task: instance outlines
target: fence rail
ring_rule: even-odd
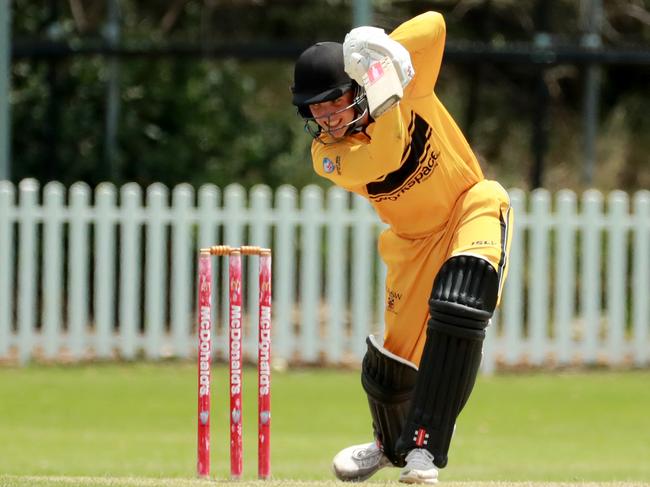
[[[310,185],[300,191],[285,185],[273,192],[266,186],[256,186],[247,193],[240,185],[193,187],[183,184],[170,189],[156,183],[145,190],[133,182],[119,188],[102,183],[93,191],[81,182],[67,189],[55,181],[42,187],[29,178],[16,186],[0,181],[0,361],[114,359],[190,357],[195,355],[196,249],[217,243],[273,247],[274,257],[274,360],[278,363],[355,363],[363,356],[365,334],[382,330],[385,270],[376,252],[375,238],[383,227],[366,201],[336,188],[325,191]],[[528,194],[516,189],[509,192],[516,217],[509,274],[499,312],[495,315],[484,350],[483,371],[490,372],[500,365],[552,365],[593,364],[650,366],[650,190],[630,195],[617,190],[606,196],[592,189],[579,196],[567,189],[553,195],[542,189]],[[227,279],[222,261],[215,266],[216,311],[214,337],[216,359],[225,358],[228,343],[225,336]],[[253,265],[244,268],[247,316],[258,317],[256,270]],[[244,347],[248,360],[255,361],[255,323],[247,323]]]

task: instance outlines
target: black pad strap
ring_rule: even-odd
[[[421,360],[413,399],[406,424],[396,446],[398,455],[406,455],[412,448],[425,448],[433,454],[435,465],[441,468],[447,464],[449,448],[456,420],[472,391],[482,356],[482,344],[485,337],[485,331],[495,307],[498,290],[498,275],[489,262],[474,256],[458,256],[450,259],[443,265],[435,280],[430,301],[430,318],[427,331],[427,339]]]
[[[373,335],[369,335],[366,340],[368,348],[363,360],[361,380],[364,389],[367,394],[369,406],[373,422],[373,428],[376,440],[389,460],[398,466],[404,466],[403,457],[395,454],[395,444],[404,427],[406,416],[410,408],[411,399],[417,376],[417,367],[410,362],[393,354],[381,346]]]

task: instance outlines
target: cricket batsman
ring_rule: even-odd
[[[294,67],[293,102],[313,139],[311,150],[314,170],[337,185],[367,198],[388,228],[379,236],[378,249],[387,269],[384,337],[367,336],[367,351],[362,363],[361,382],[367,395],[374,433],[374,442],[347,447],[335,456],[332,467],[337,478],[344,481],[363,481],[387,465],[401,467],[400,482],[436,484],[439,469],[445,467],[457,419],[472,391],[482,357],[482,346],[490,319],[497,306],[507,271],[512,218],[507,192],[497,182],[486,180],[467,140],[434,92],[445,45],[445,23],[441,14],[429,11],[400,25],[389,35],[380,29],[366,26],[353,29],[346,35],[344,43],[319,42],[302,52]]]

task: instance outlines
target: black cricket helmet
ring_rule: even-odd
[[[294,68],[294,83],[291,89],[293,95],[292,102],[297,108],[299,114],[305,121],[305,127],[312,136],[316,137],[322,132],[322,128],[318,126],[309,108],[310,104],[318,103],[337,99],[348,91],[352,90],[354,94],[352,104],[344,109],[355,108],[356,117],[348,125],[347,134],[360,126],[360,121],[367,112],[367,104],[365,92],[357,83],[348,76],[344,69],[343,48],[342,44],[335,42],[318,42],[305,50],[299,57]]]

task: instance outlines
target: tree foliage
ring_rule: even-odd
[[[315,181],[309,157],[309,140],[290,102],[292,63],[286,60],[248,62],[234,60],[173,57],[129,57],[119,60],[120,97],[117,142],[111,156],[112,172],[107,169],[106,111],[109,57],[79,55],[61,58],[16,58],[12,65],[12,127],[13,180],[29,176],[71,183],[80,179],[93,185],[109,177],[117,183],[136,181],[144,185],[157,181],[172,185],[181,182],[226,184],[236,181],[248,186],[261,182],[275,186],[286,182],[300,186]],[[211,43],[341,40],[351,26],[352,1],[262,0],[180,0],[165,2],[121,0],[120,5],[120,40],[131,44],[176,42]],[[453,65],[446,62],[436,90],[464,129],[486,166],[487,173],[509,185],[526,186],[533,157],[531,152],[532,96],[537,68],[519,65]],[[532,40],[540,24],[540,5],[555,43],[579,43],[586,20],[579,1],[499,0],[410,1],[375,0],[374,23],[389,30],[410,17],[428,9],[441,10],[447,18],[448,40],[482,41],[493,45]],[[647,168],[650,139],[648,122],[650,73],[649,66],[603,68],[596,185],[605,189],[616,187],[632,190],[650,186],[650,172]],[[560,65],[548,67],[543,74],[548,93],[549,133],[545,185],[549,187],[581,187],[581,156],[583,68]],[[64,40],[70,44],[96,41],[108,32],[108,3],[88,0],[57,0],[47,8],[37,2],[13,2],[13,40],[35,39]],[[650,13],[642,0],[615,0],[604,3],[603,44],[614,47],[650,44]],[[472,89],[477,95],[477,102],[470,111]]]

